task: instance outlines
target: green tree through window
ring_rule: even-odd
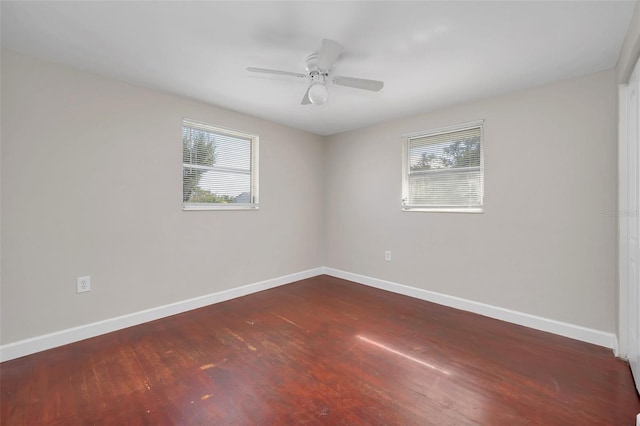
[[[257,162],[258,146],[258,136],[213,126],[184,119],[182,132],[183,144],[183,210],[233,209],[258,209],[258,166]]]
[[[207,166],[211,167],[215,164],[216,156],[215,135],[198,129],[183,127],[183,163],[198,166]],[[200,178],[207,171],[203,169],[183,167],[183,202],[217,202],[215,201],[204,201],[210,198],[217,197],[209,191],[199,188]]]
[[[406,137],[404,141],[403,170],[403,196],[402,201],[404,210],[429,210],[482,211],[484,186],[483,182],[482,137],[482,122],[474,122]]]
[[[438,153],[430,152],[426,152],[422,153],[418,161],[410,166],[412,171],[421,170],[429,170],[447,168],[480,167],[480,142],[479,137],[470,137],[463,139],[454,141],[446,145],[441,145]]]

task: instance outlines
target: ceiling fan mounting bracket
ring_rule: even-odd
[[[317,83],[325,84],[326,85],[328,75],[325,73],[323,73],[316,71],[310,73],[311,82],[312,84]]]

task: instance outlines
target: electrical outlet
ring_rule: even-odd
[[[388,250],[384,252],[384,255],[385,261],[390,262],[391,260],[391,251],[388,251]]]
[[[87,292],[91,290],[91,281],[90,276],[85,276],[81,277],[77,277],[77,293]]]

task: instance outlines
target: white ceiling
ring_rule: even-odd
[[[178,94],[323,135],[329,135],[398,117],[607,69],[614,68],[636,1],[502,2],[188,2],[19,2],[1,1],[1,46],[78,68]],[[329,87],[329,100],[324,106],[299,105],[308,85],[301,79],[248,73],[247,66],[304,72],[304,59],[318,48],[323,38],[335,39],[346,48],[334,68],[335,74],[381,80],[386,84],[378,93],[337,86]]]

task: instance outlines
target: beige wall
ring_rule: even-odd
[[[323,138],[227,110],[84,73],[3,50],[2,55],[2,156],[1,177],[2,237],[1,340],[3,344],[104,319],[321,266],[323,262]],[[259,211],[182,212],[181,207],[181,121],[183,117],[260,134],[260,184],[261,206]],[[79,295],[75,293],[75,278],[81,275],[92,275],[92,292]]]
[[[615,333],[616,220],[605,213],[616,208],[615,75],[614,70],[324,138],[205,104],[84,73],[3,50],[2,57],[1,198],[2,237],[1,344],[11,342],[324,265],[343,270]],[[401,213],[401,134],[485,118],[486,208],[485,214]],[[260,211],[182,212],[181,203],[180,129],[183,117],[260,134]],[[93,291],[80,295],[75,294],[75,277],[91,274]],[[392,250],[393,262],[384,262],[383,250]]]
[[[616,210],[616,78],[613,70],[478,102],[399,120],[327,138],[326,177],[326,266],[609,332],[616,332],[616,218],[606,216],[606,210]],[[401,135],[485,118],[485,214],[466,214],[403,212],[400,208],[401,188]],[[384,262],[383,250],[392,250],[392,262]]]

